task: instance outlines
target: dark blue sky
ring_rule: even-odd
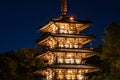
[[[35,42],[38,37],[40,33],[37,32],[37,28],[42,25],[43,25],[48,22],[49,19],[55,17],[59,17],[61,14],[60,10],[61,0],[1,0],[0,3],[0,52],[2,52],[19,49],[24,48],[28,48],[35,47]],[[89,20],[93,22],[94,23],[93,26],[92,26],[86,30],[85,29],[85,33],[90,34],[94,34],[97,38],[93,43],[93,45],[99,45],[101,42],[101,36],[103,33],[105,27],[112,22],[116,22],[120,24],[120,0],[67,0],[68,2],[68,15],[73,16],[78,19],[83,20]]]

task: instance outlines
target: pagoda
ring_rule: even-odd
[[[100,70],[99,69],[99,68],[86,63],[86,59],[93,56],[97,54],[97,51],[93,51],[95,50],[92,48],[85,48],[84,45],[94,40],[96,38],[92,35],[84,35],[80,32],[92,25],[92,23],[91,21],[87,21],[77,20],[72,17],[69,17],[65,14],[67,14],[67,4],[66,0],[62,0],[62,4],[61,9],[62,15],[58,18],[52,18],[48,23],[43,26],[42,26],[38,29],[43,33],[40,37],[36,44],[39,46],[45,47],[45,50],[38,55],[37,58],[43,59],[45,62],[45,66],[43,70],[38,70],[37,73],[41,73],[46,76],[46,79],[44,80],[88,80],[88,76],[85,75],[88,73],[89,73]]]

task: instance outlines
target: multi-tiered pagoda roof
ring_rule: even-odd
[[[83,46],[88,43],[89,43],[95,39],[95,36],[91,35],[85,35],[81,34],[82,31],[92,25],[92,23],[91,21],[87,21],[77,20],[72,17],[70,17],[66,16],[67,10],[66,0],[62,0],[62,8],[61,10],[63,15],[58,18],[49,19],[51,20],[48,23],[43,26],[42,25],[39,29],[39,31],[43,32],[43,33],[38,40],[36,44],[38,45],[36,46],[42,46],[46,47],[46,52],[42,52],[36,57],[45,60],[46,62],[45,70],[40,70],[36,72],[46,75],[46,80],[88,80],[88,78],[85,74],[89,73],[100,70],[99,69],[98,67],[86,63],[86,59],[91,57],[99,53],[92,48],[87,48]]]

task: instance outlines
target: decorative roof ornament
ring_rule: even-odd
[[[61,10],[62,14],[62,16],[66,16],[67,10],[67,0],[62,0]]]

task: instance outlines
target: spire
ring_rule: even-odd
[[[62,0],[61,11],[63,16],[66,16],[67,10],[67,1],[66,0]]]

